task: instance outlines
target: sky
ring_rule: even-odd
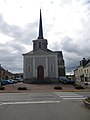
[[[33,45],[32,39],[33,40],[37,39],[39,30],[39,22],[40,8],[42,11],[43,33],[44,38],[48,40],[48,48],[52,50],[53,51],[58,51],[58,50],[63,52],[63,57],[65,61],[66,72],[71,74],[74,69],[78,66],[81,59],[90,57],[90,0],[0,0],[0,63],[2,67],[9,71],[13,73],[22,72],[23,70],[23,58],[22,54],[26,53],[32,50],[33,49],[32,45]]]

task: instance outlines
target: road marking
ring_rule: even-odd
[[[72,95],[74,96],[70,95],[64,95],[59,97],[84,97],[81,95]]]
[[[59,96],[64,100],[80,100],[81,98],[81,100],[86,98],[81,95],[62,95],[64,96]]]
[[[62,98],[65,100],[79,100],[86,99],[84,97],[82,98],[77,97],[79,98],[71,98],[67,97],[69,98]]]
[[[60,103],[60,101],[27,101],[25,102],[1,102],[0,105],[7,105],[20,104],[40,104],[53,103]]]
[[[82,95],[81,95],[74,93],[67,93],[69,92],[63,93],[58,92],[56,93],[55,93],[58,97],[64,100],[82,100],[86,98]]]

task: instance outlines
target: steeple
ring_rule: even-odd
[[[39,34],[38,39],[43,39],[43,31],[42,20],[41,9],[40,10],[40,15],[39,28]]]
[[[34,52],[41,49],[42,50],[47,51],[47,47],[48,43],[46,38],[45,40],[43,36],[43,30],[42,21],[41,8],[40,10],[40,14],[39,27],[39,35],[37,39],[35,40],[33,40],[33,50]]]

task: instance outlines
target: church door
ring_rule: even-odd
[[[44,68],[41,64],[39,67],[38,65],[37,72],[37,78],[40,79],[44,79]]]

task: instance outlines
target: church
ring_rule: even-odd
[[[24,82],[33,83],[38,83],[38,82],[42,83],[46,82],[50,83],[48,82],[58,81],[58,78],[61,76],[65,76],[65,67],[62,51],[53,51],[49,49],[48,48],[48,42],[46,38],[45,40],[43,36],[43,32],[42,17],[41,10],[40,8],[40,12],[39,27],[39,34],[37,39],[35,40],[33,40],[33,50],[27,53],[23,54],[23,76]]]

